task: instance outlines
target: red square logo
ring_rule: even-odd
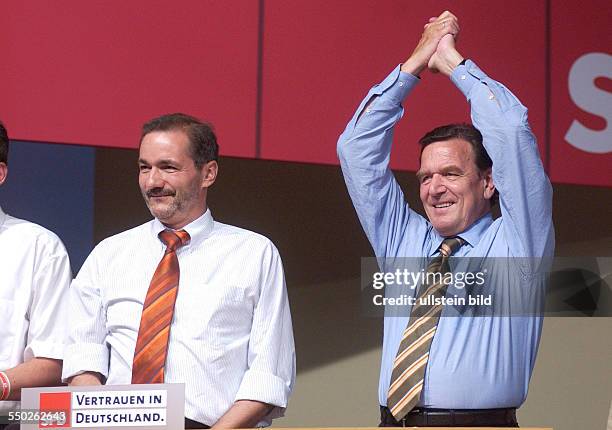
[[[41,419],[39,422],[39,428],[47,429],[50,428],[67,428],[71,427],[70,422],[71,398],[71,392],[55,392],[53,393],[40,393],[40,400],[39,402],[41,415]]]

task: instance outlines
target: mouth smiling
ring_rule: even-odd
[[[444,203],[434,204],[433,207],[437,209],[442,209],[450,207],[455,204],[453,203],[455,202],[446,202]]]

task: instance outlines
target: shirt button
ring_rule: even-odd
[[[371,109],[370,108],[366,108],[365,112],[368,113],[369,113]]]
[[[488,100],[494,100],[495,98],[495,96],[491,93],[490,93],[488,98],[490,99]]]
[[[400,88],[401,87],[405,84],[404,83],[400,81],[399,84]]]
[[[466,79],[466,75],[464,74],[460,76],[461,81],[462,80],[465,80]]]

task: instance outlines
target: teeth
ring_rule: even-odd
[[[453,204],[451,203],[443,203],[445,204],[438,205],[434,205],[435,208],[444,208],[449,207]]]

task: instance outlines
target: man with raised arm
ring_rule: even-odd
[[[464,58],[455,47],[455,38],[459,31],[458,19],[448,11],[426,23],[420,41],[406,62],[396,67],[384,81],[370,90],[339,139],[338,152],[348,190],[361,223],[379,261],[399,257],[420,257],[428,261],[427,274],[449,274],[456,265],[451,257],[477,257],[493,270],[487,274],[487,287],[499,309],[510,309],[517,304],[542,304],[545,291],[547,263],[554,251],[554,235],[551,215],[552,187],[543,169],[535,139],[527,121],[527,110],[507,88],[489,77],[471,60]],[[464,308],[462,316],[445,317],[443,306],[421,299],[445,297],[455,286],[434,281],[414,289],[415,304],[401,314],[387,306],[385,310],[383,350],[379,384],[381,426],[517,426],[515,411],[525,400],[541,334],[542,316],[536,312],[492,314],[474,318]],[[420,81],[420,74],[428,68],[448,77],[465,96],[470,104],[473,125],[451,124],[434,129],[420,140],[419,194],[427,220],[408,206],[389,166],[394,127],[403,115],[402,103]],[[502,217],[493,220],[490,210],[498,195]]]
[[[19,410],[19,402],[22,388],[60,385],[62,360],[66,330],[65,312],[68,288],[72,277],[68,255],[63,244],[55,234],[36,224],[10,216],[0,208],[0,416],[7,416],[9,411]],[[8,173],[9,138],[5,127],[0,122],[0,187],[6,181]],[[0,421],[0,430],[5,426]]]

